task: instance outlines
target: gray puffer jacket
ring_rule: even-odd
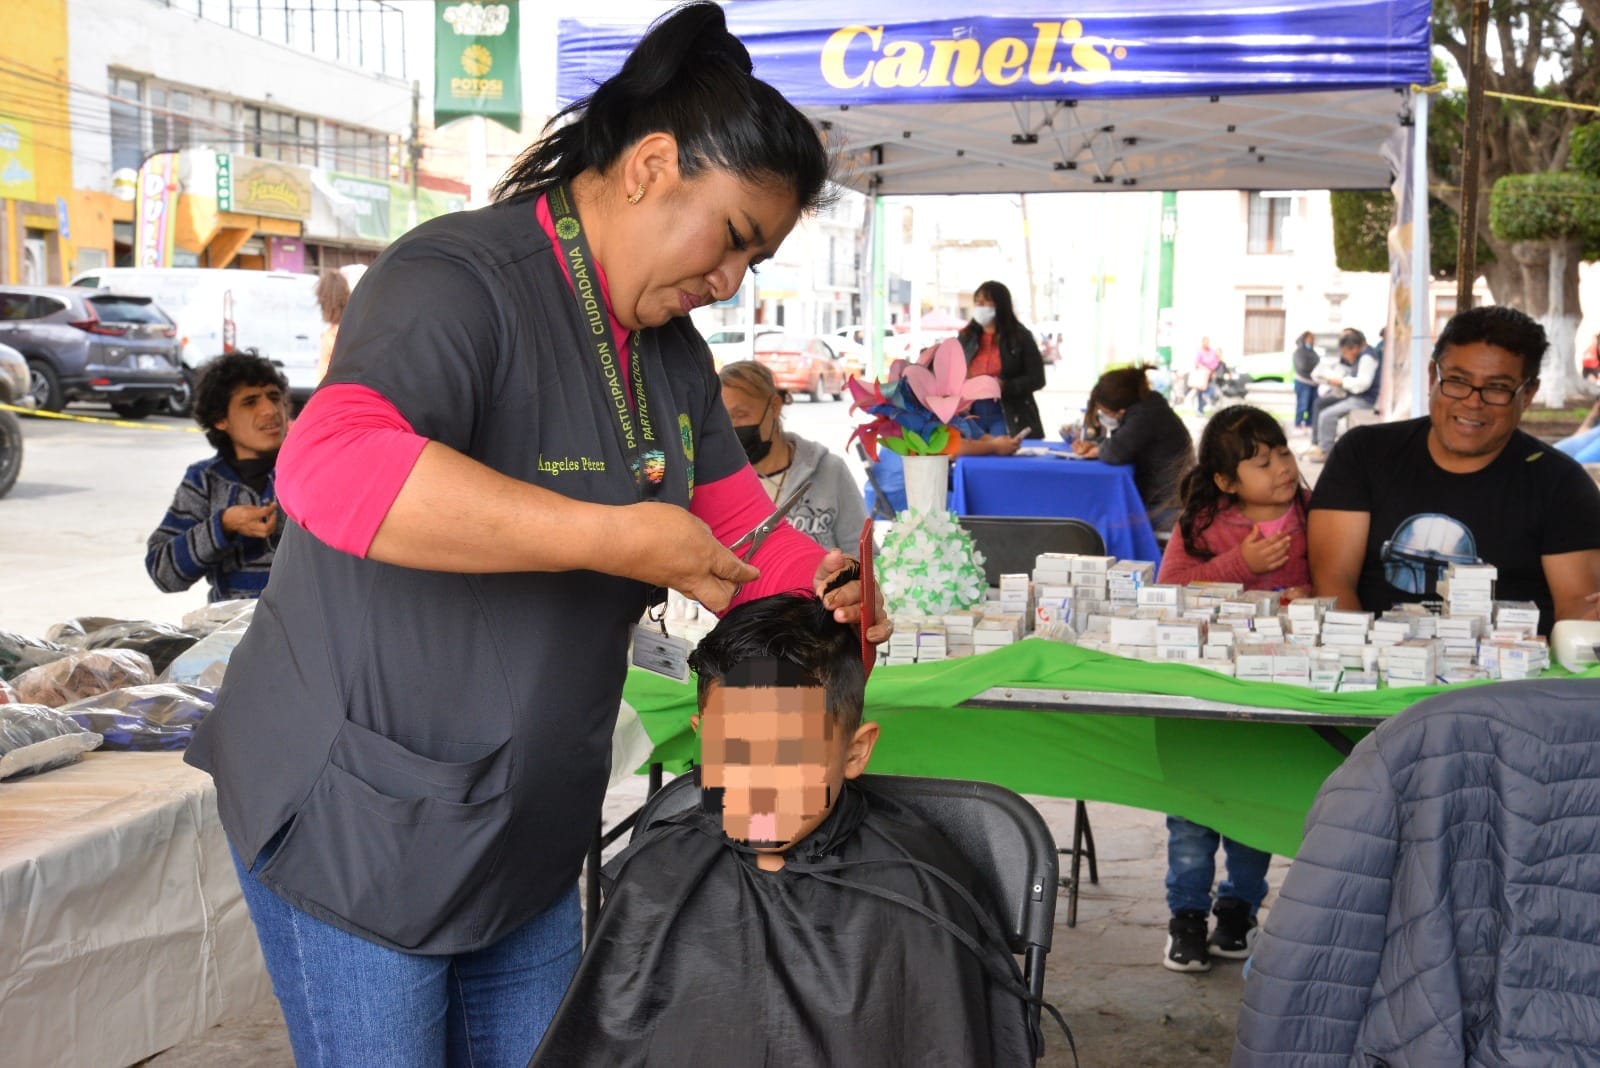
[[[1378,728],[1326,782],[1308,816],[1304,844],[1280,891],[1250,965],[1233,1058],[1235,1068],[1277,1067],[1600,1066],[1600,680],[1564,680],[1472,687],[1430,698]]]

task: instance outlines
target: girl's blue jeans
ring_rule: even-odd
[[[1168,815],[1168,870],[1166,878],[1167,899],[1170,912],[1189,910],[1208,912],[1211,907],[1216,853],[1219,843],[1224,848],[1227,877],[1217,887],[1217,898],[1233,898],[1247,902],[1253,916],[1268,892],[1267,873],[1272,855],[1221,836],[1215,831],[1177,816]]]
[[[288,1030],[297,1068],[456,1068],[525,1068],[569,985],[581,954],[581,915],[576,885],[541,914],[492,945],[474,952],[445,956],[414,955],[379,946],[319,920],[288,903],[260,883],[234,853],[234,863]],[[257,868],[271,856],[270,845],[257,860]]]
[[[1303,383],[1295,380],[1294,384],[1295,400],[1295,414],[1293,426],[1309,428],[1313,426],[1313,409],[1317,394],[1317,386],[1313,383]]]

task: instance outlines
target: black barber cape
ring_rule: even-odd
[[[963,889],[979,886],[970,867],[944,837],[904,807],[851,781],[825,822],[791,851],[781,872],[759,871],[749,850],[724,838],[718,816],[697,809],[674,815],[641,834],[609,867],[613,887],[577,974],[533,1059],[536,1068],[582,1066],[850,1068],[1024,1066],[1033,1064],[1019,970],[991,919],[978,920],[961,892],[930,868],[943,872]],[[979,950],[969,949],[945,924],[967,934]]]

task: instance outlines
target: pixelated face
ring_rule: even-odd
[[[847,744],[826,705],[825,691],[819,687],[726,687],[719,684],[709,689],[700,720],[702,789],[722,789],[722,816],[725,835],[763,850],[782,851],[814,830],[828,814],[841,787]]]

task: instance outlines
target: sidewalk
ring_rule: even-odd
[[[1164,901],[1165,829],[1161,814],[1095,802],[1088,807],[1099,853],[1099,885],[1084,884],[1076,929],[1065,927],[1065,894],[1060,895],[1054,945],[1047,964],[1046,993],[1072,1027],[1082,1068],[1152,1068],[1225,1066],[1229,1061],[1242,983],[1240,963],[1219,961],[1208,975],[1170,973],[1160,965],[1168,916]],[[215,1027],[205,1035],[143,1062],[151,1068],[209,1068],[221,1064],[266,1068],[290,1068],[294,1063],[277,1005],[268,1004],[251,1013]],[[1034,797],[1059,842],[1071,843],[1072,800]],[[633,810],[645,796],[642,777],[608,793],[605,818],[608,825]],[[1068,1068],[1074,1061],[1058,1028],[1047,1020],[1044,1068]],[[1277,858],[1270,878],[1274,889],[1281,883],[1288,861]],[[707,1068],[721,1068],[708,1056]]]

